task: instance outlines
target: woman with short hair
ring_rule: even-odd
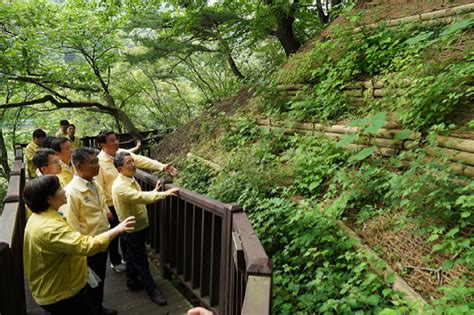
[[[86,257],[106,250],[110,241],[119,235],[127,231],[134,231],[135,217],[129,217],[113,229],[93,237],[81,234],[73,229],[58,212],[59,208],[66,203],[66,197],[57,177],[52,175],[45,175],[29,181],[24,190],[24,200],[33,213],[26,224],[24,238],[24,269],[33,297],[38,304],[52,314],[96,314],[86,295],[85,288],[90,278]]]

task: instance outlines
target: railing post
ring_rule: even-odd
[[[220,278],[220,285],[219,310],[219,314],[228,314],[231,288],[228,280],[230,276],[231,268],[232,250],[231,252],[232,232],[232,222],[233,214],[238,212],[242,212],[243,210],[241,206],[237,204],[227,204],[223,211],[223,219],[222,230],[223,240],[221,246],[222,259],[221,263]]]

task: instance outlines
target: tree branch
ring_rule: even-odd
[[[76,101],[66,102],[61,102],[59,101],[51,95],[47,95],[37,99],[21,102],[16,103],[12,103],[0,104],[0,109],[9,108],[14,108],[27,106],[41,104],[45,103],[50,102],[56,106],[56,108],[80,108],[95,107],[101,112],[112,114],[118,113],[118,109],[109,107],[97,102],[80,102]]]

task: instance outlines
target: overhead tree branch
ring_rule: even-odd
[[[80,102],[76,101],[64,102],[59,101],[51,95],[47,95],[40,98],[21,102],[0,104],[0,109],[9,108],[14,108],[34,105],[41,104],[49,102],[53,104],[58,108],[81,108],[94,107],[105,113],[114,114],[118,113],[118,110],[102,104],[97,102]]]

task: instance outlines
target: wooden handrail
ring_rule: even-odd
[[[162,189],[180,188],[178,197],[169,197],[149,206],[150,238],[150,245],[160,256],[163,278],[169,278],[173,275],[199,299],[201,303],[212,309],[216,314],[271,314],[271,288],[272,264],[265,252],[245,213],[239,205],[223,203],[167,182]],[[159,177],[138,170],[136,176],[144,191],[154,189]]]
[[[22,160],[22,146],[15,146],[15,160],[13,169],[10,176],[7,194],[4,200],[4,208],[0,220],[0,313],[6,315],[18,315],[26,314],[26,304],[24,286],[23,263],[23,235],[25,224],[25,208],[21,196],[25,181],[25,177],[24,166]]]

